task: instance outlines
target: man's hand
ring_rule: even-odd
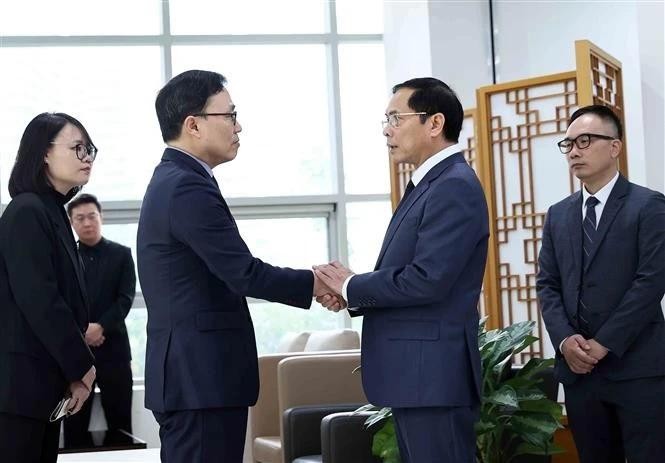
[[[318,276],[314,272],[314,294],[318,303],[322,304],[326,308],[331,311],[338,312],[346,307],[346,303],[340,295],[336,295],[328,286],[324,284]],[[318,267],[313,266],[313,270]]]
[[[86,331],[85,338],[87,344],[94,347],[98,347],[103,344],[105,340],[105,336],[103,335],[104,329],[102,325],[98,323],[89,323],[88,327]]]
[[[354,273],[345,267],[338,261],[334,261],[327,265],[318,266],[314,268],[315,274],[322,282],[338,295],[342,295],[342,288],[344,283],[348,277],[354,274]]]
[[[599,343],[594,339],[591,339],[587,341],[591,348],[587,351],[589,355],[599,361],[601,360],[608,354],[609,350]]]
[[[595,366],[598,362],[598,360],[589,354],[591,347],[590,343],[582,335],[576,334],[567,338],[562,345],[561,348],[562,353],[568,365],[573,372],[577,374],[586,374],[592,371]]]
[[[96,370],[94,366],[92,366],[80,381],[75,381],[69,384],[69,391],[71,395],[71,399],[67,407],[67,411],[70,416],[80,411],[84,403],[88,398],[92,389],[96,376]]]
[[[316,301],[323,306],[329,310],[334,312],[338,312],[343,309],[347,308],[347,304],[343,297],[338,295],[330,294],[326,294],[321,296],[316,297]]]

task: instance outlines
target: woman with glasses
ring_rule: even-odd
[[[64,206],[89,180],[97,150],[84,126],[76,119],[64,113],[44,113],[35,117],[25,129],[9,181],[9,192],[12,199],[0,218],[0,459],[4,462],[53,462],[57,460],[60,423],[58,415],[76,413],[87,399],[95,377],[94,358],[84,340],[88,317],[83,270]],[[70,399],[59,407],[66,396]]]

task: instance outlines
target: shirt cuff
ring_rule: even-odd
[[[348,306],[348,301],[349,301],[347,289],[350,281],[353,277],[355,275],[350,275],[344,282],[342,288],[342,296]],[[354,311],[358,309],[358,307],[347,307],[347,310],[354,310]]]
[[[562,347],[564,343],[569,337],[565,337],[562,341],[559,346],[559,351],[562,355],[563,354],[562,349]]]

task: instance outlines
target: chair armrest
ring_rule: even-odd
[[[372,455],[371,449],[374,434],[382,428],[382,423],[378,423],[368,428],[364,425],[366,419],[373,413],[369,412],[363,412],[355,414],[351,412],[343,412],[329,415],[323,418],[321,425],[321,441],[322,461],[329,463],[381,463],[380,459]]]
[[[283,414],[283,447],[284,461],[290,463],[296,458],[304,456],[321,454],[321,422],[323,418],[332,413],[345,412],[352,412],[364,404],[334,404],[336,405],[304,406],[294,407],[287,410]]]

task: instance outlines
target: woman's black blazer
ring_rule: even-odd
[[[93,364],[94,358],[85,342],[84,335],[88,322],[88,310],[83,273],[72,232],[64,208],[66,197],[53,191],[44,194],[22,193],[13,198],[0,218],[0,412],[46,420],[71,383],[81,379]]]

